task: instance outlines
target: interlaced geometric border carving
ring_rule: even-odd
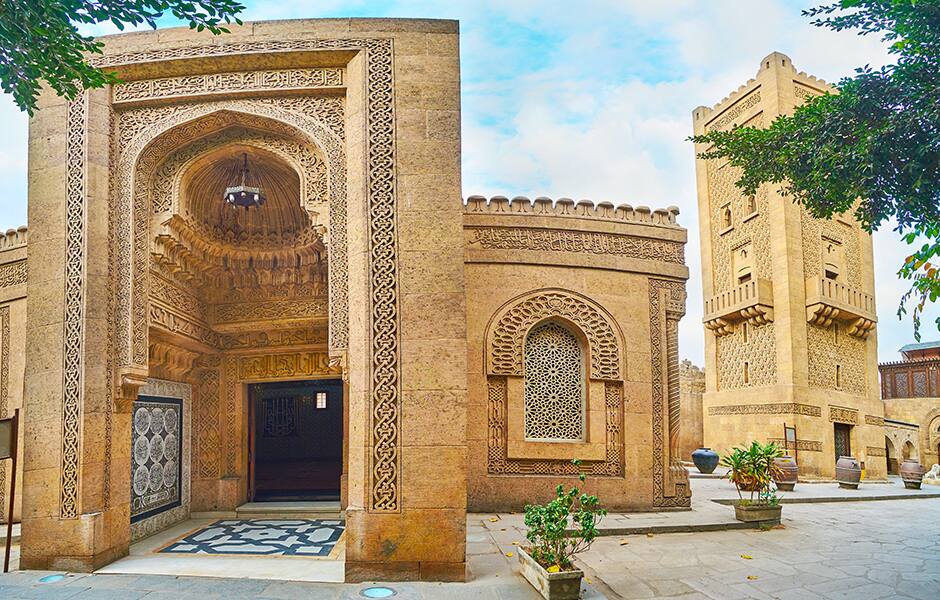
[[[220,370],[220,361],[218,356],[210,356],[199,371],[198,384],[194,390],[194,443],[198,478],[215,479],[221,477],[222,459],[222,435],[220,431],[220,420],[221,412],[219,404]]]
[[[677,457],[680,416],[678,344],[678,322],[685,312],[685,287],[683,282],[650,278],[649,283],[649,309],[651,340],[652,410],[654,506],[674,507],[690,505],[690,492],[687,479],[687,473]],[[671,485],[667,490],[667,478]]]
[[[531,327],[540,321],[555,317],[566,319],[580,328],[587,337],[590,350],[590,379],[621,380],[622,353],[614,320],[601,308],[592,301],[571,291],[559,289],[546,289],[520,296],[506,303],[495,315],[488,330],[487,347],[488,374],[523,376],[524,340]]]
[[[60,507],[60,516],[64,519],[78,518],[78,477],[81,423],[80,418],[83,394],[83,378],[86,240],[86,206],[87,110],[88,94],[84,93],[67,105],[66,156],[64,317],[62,439]]]
[[[10,334],[10,305],[0,306],[0,418],[8,417],[9,387]],[[3,465],[0,469],[0,507],[6,507],[5,496],[7,464],[5,460]]]
[[[395,134],[393,44],[391,39],[296,39],[195,46],[107,55],[91,58],[93,65],[101,67],[184,58],[227,56],[249,53],[272,53],[302,50],[364,50],[367,83],[365,104],[366,122],[367,200],[370,248],[371,373],[372,433],[370,510],[381,512],[396,512],[400,510],[399,492],[400,466],[399,446],[400,416],[399,312],[397,293],[397,253],[395,169]],[[342,328],[335,329],[331,318],[331,349],[345,349],[346,322],[345,303],[347,286],[334,281],[331,267],[329,292],[331,309],[342,311]],[[145,327],[147,310],[132,310],[129,304],[118,308],[118,320],[133,313],[135,328],[117,329],[133,333],[134,351],[124,356],[143,362],[147,356],[146,332],[138,337],[136,329],[138,321]],[[281,110],[279,118],[299,125],[302,132],[317,127],[319,123],[291,110]],[[330,237],[331,264],[346,264],[346,240]],[[119,282],[147,302],[146,282],[136,288],[126,264]],[[331,186],[331,207],[345,208],[345,173],[344,169],[342,186]],[[137,152],[127,152],[133,165],[140,151],[159,131],[137,136]],[[132,226],[121,230],[129,239],[138,233],[146,241],[146,231]],[[333,224],[334,211],[330,210],[331,235],[345,234],[345,213],[342,228]],[[251,101],[226,103],[241,106],[249,113],[256,111]],[[183,118],[176,116],[178,124],[199,116],[191,112]],[[271,108],[274,102],[295,100],[272,98],[262,104]],[[130,170],[118,167],[118,176]],[[121,207],[118,216],[132,209]],[[343,203],[335,203],[341,191]]]
[[[487,405],[488,432],[487,437],[487,473],[495,475],[526,475],[577,476],[580,471],[590,476],[622,477],[624,473],[623,452],[623,382],[605,382],[606,430],[606,456],[604,461],[583,461],[579,470],[568,460],[546,459],[508,459],[508,402],[506,376],[488,376],[487,381],[488,400]]]

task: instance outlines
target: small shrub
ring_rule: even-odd
[[[597,526],[603,516],[607,514],[606,510],[599,507],[599,500],[597,496],[585,494],[577,486],[565,491],[564,486],[560,484],[556,487],[556,498],[543,505],[525,505],[525,524],[528,529],[526,536],[531,545],[528,550],[533,559],[549,571],[557,572],[573,569],[572,556],[589,548],[598,535]],[[586,478],[584,473],[579,473],[579,480],[583,485]],[[573,463],[580,469],[580,461],[574,459]],[[569,525],[574,529],[569,535]]]
[[[779,467],[774,463],[774,459],[783,456],[783,450],[772,441],[764,445],[754,440],[749,448],[736,447],[721,459],[721,465],[729,468],[728,479],[734,483],[739,495],[739,499],[742,506],[751,505],[765,505],[776,506],[779,502],[776,491],[772,486],[773,478],[781,474]],[[750,493],[749,499],[743,499],[742,490]],[[755,492],[758,496],[755,501]]]

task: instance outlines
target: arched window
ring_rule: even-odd
[[[524,386],[525,436],[526,440],[555,441],[585,441],[585,354],[580,339],[566,327],[555,321],[547,321],[533,327],[526,338],[524,348]]]
[[[722,228],[729,228],[733,225],[733,221],[732,212],[730,206],[725,206],[722,212]]]

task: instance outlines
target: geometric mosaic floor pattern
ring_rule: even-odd
[[[194,555],[279,555],[324,557],[329,555],[343,534],[345,523],[341,520],[285,519],[254,519],[250,520],[219,520],[176,540],[158,551],[162,553],[178,553]]]

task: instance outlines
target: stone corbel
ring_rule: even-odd
[[[817,325],[823,327],[829,327],[835,319],[840,315],[840,309],[824,304],[816,304],[807,308],[807,321],[811,324]]]
[[[704,323],[705,328],[711,331],[716,337],[720,337],[732,334],[734,330],[733,323],[730,322],[722,318],[715,318]]]
[[[133,406],[133,402],[137,399],[140,388],[146,385],[149,373],[147,368],[142,369],[138,367],[125,367],[119,372],[118,376],[120,385],[118,387],[116,396],[114,399],[114,408],[116,413],[131,413]]]
[[[341,372],[341,377],[345,384],[349,382],[349,373],[347,367],[347,355],[346,350],[335,354],[331,354],[329,361],[329,365],[330,369],[339,369]]]
[[[853,321],[851,325],[846,330],[847,334],[863,340],[867,339],[868,335],[875,328],[875,322],[869,319],[863,317],[859,317]]]
[[[748,323],[755,327],[765,325],[773,321],[774,317],[773,308],[771,307],[760,305],[755,305],[741,310],[740,314],[742,318],[746,319]]]

